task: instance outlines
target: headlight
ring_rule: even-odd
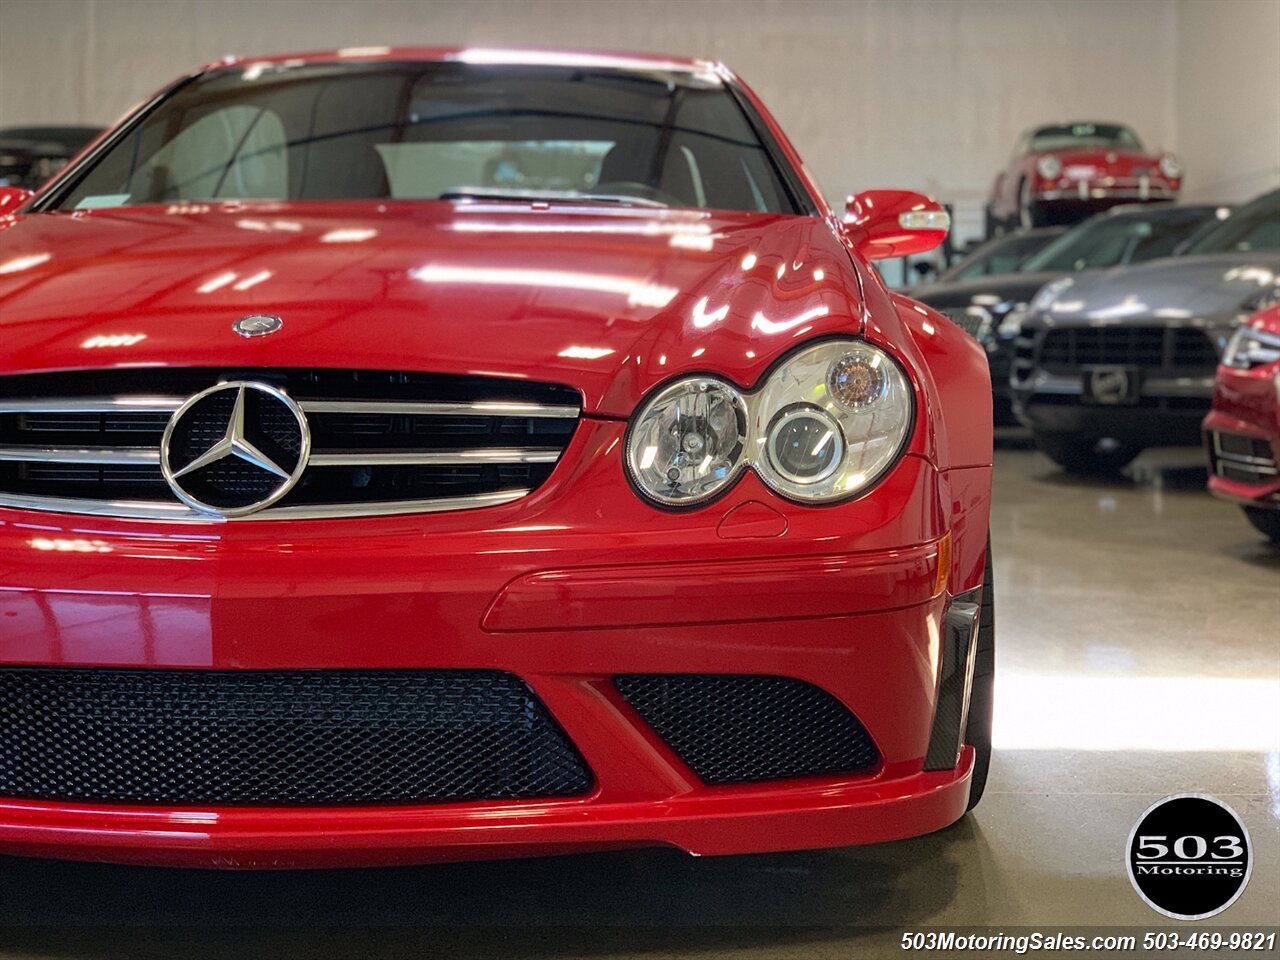
[[[1047,284],[1038,291],[1030,302],[1029,311],[1034,312],[1043,312],[1062,293],[1074,284],[1074,280],[1069,277],[1064,277]]]
[[[1062,164],[1058,157],[1052,154],[1047,154],[1040,157],[1036,163],[1036,169],[1040,176],[1045,179],[1050,180],[1056,179],[1062,173]]]
[[[746,411],[742,396],[731,384],[704,376],[675,381],[650,400],[633,422],[627,440],[626,461],[634,482],[651,499],[669,506],[691,505],[711,498],[734,479],[743,464]]]
[[[1013,339],[1019,334],[1022,324],[1026,317],[1028,310],[1027,304],[1020,303],[1007,313],[1001,321],[997,331],[998,338],[1002,340]]]
[[[874,484],[900,458],[912,424],[913,396],[908,377],[887,353],[861,340],[824,341],[791,354],[754,393],[745,394],[726,382],[707,377],[688,377],[664,387],[638,411],[628,432],[625,455],[629,475],[642,495],[663,506],[684,506],[702,503],[724,490],[747,468],[754,469],[764,482],[782,496],[804,502],[830,502],[854,496]]]
[[[1239,369],[1249,369],[1280,361],[1280,335],[1269,333],[1250,326],[1242,326],[1236,330],[1228,342],[1222,360],[1223,365]]]
[[[1182,175],[1182,170],[1181,165],[1177,157],[1171,154],[1165,154],[1160,158],[1159,165],[1159,170],[1166,178],[1173,179],[1179,179]]]

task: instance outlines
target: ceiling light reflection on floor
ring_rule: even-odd
[[[994,742],[996,749],[1055,750],[1235,751],[1268,752],[1280,749],[1280,679],[1204,677],[1112,677],[1077,675],[1050,675],[1002,670],[996,678]]]

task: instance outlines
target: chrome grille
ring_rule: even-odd
[[[249,370],[190,369],[159,371],[103,371],[0,377],[0,506],[133,517],[173,519],[218,519],[186,508],[171,492],[160,471],[160,442],[169,418],[189,396],[222,381],[251,380],[283,389],[301,405],[311,431],[311,455],[300,483],[279,503],[251,516],[256,519],[295,519],[467,509],[509,502],[529,494],[547,479],[573,433],[580,414],[580,395],[568,387],[511,380],[380,371],[283,369]]]

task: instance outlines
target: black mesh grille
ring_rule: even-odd
[[[624,675],[614,678],[618,691],[685,763],[707,784],[733,784],[814,776],[867,772],[879,764],[879,754],[863,726],[839,701],[825,691],[797,679],[773,676],[692,674],[686,675]]]
[[[376,805],[583,795],[592,779],[580,755],[529,687],[511,674],[492,671],[303,671],[288,672],[15,668],[0,670],[0,796],[106,802],[245,805]]]
[[[1202,371],[1211,374],[1218,363],[1218,352],[1204,331],[1187,328],[1124,325],[1120,326],[1053,329],[1046,332],[1040,344],[1039,363],[1047,372],[1072,373],[1084,365],[1117,365],[1134,366],[1149,370]]]

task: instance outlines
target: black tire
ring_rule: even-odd
[[[1035,432],[1033,436],[1037,447],[1068,473],[1086,476],[1104,476],[1117,474],[1142,452],[1143,447],[1137,444],[1065,434],[1058,434]]]
[[[1251,507],[1243,507],[1246,518],[1253,527],[1273,542],[1280,543],[1280,510]]]
[[[988,778],[992,752],[993,706],[995,658],[994,643],[995,636],[993,576],[990,537],[988,537],[974,674],[965,733],[965,742],[973,746],[976,754],[967,811],[973,809],[982,798]]]

